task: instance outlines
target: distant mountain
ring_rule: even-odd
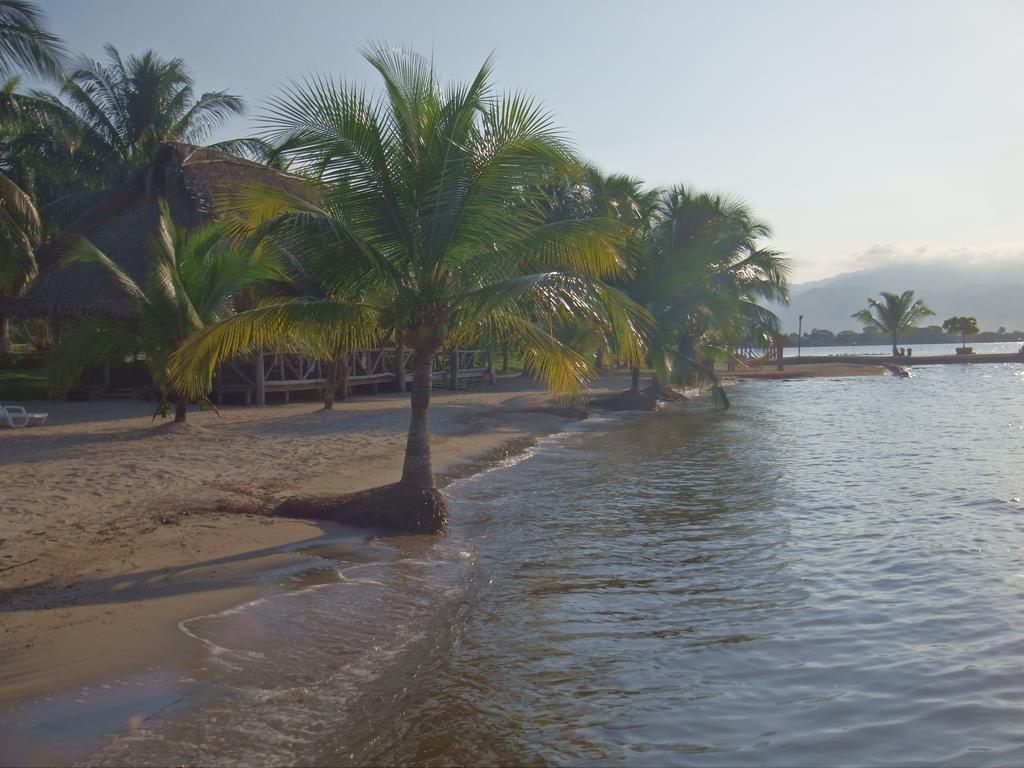
[[[898,293],[910,289],[937,314],[925,320],[924,325],[940,325],[944,319],[956,315],[976,316],[981,330],[996,330],[1003,325],[1009,330],[1024,330],[1024,259],[996,261],[984,264],[945,261],[923,262],[903,262],[791,286],[791,306],[774,308],[781,318],[783,331],[796,332],[799,315],[804,315],[803,328],[806,333],[815,328],[833,330],[861,330],[860,325],[849,316],[865,305],[868,297],[876,297],[882,289]]]

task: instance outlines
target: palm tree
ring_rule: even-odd
[[[620,248],[623,260],[631,265],[630,278],[635,274],[644,243],[649,234],[660,196],[659,189],[646,187],[640,179],[623,174],[604,175],[597,167],[588,164],[584,168],[580,179],[569,179],[569,185],[554,197],[555,205],[551,215],[552,219],[602,217],[617,220],[625,227],[628,234]],[[608,328],[593,323],[583,324],[575,320],[567,331],[577,340],[577,345],[587,342],[597,345],[596,366],[601,367],[602,356],[610,351]],[[638,391],[640,369],[638,364],[633,364],[631,368],[633,383],[632,391]],[[618,280],[615,285],[622,287],[626,281]]]
[[[61,75],[66,60],[66,51],[59,37],[45,30],[43,26],[44,15],[36,5],[22,0],[0,0],[0,78],[8,78],[19,69],[39,76],[55,79]]]
[[[868,307],[859,310],[851,316],[867,327],[875,328],[891,337],[892,345],[892,355],[896,358],[898,339],[900,334],[926,316],[934,315],[933,311],[926,306],[922,300],[915,300],[914,291],[908,290],[899,295],[884,291],[880,294],[882,301],[871,298],[867,299]]]
[[[440,531],[445,525],[445,506],[435,487],[427,420],[433,359],[438,352],[486,338],[503,338],[522,354],[527,369],[555,391],[576,392],[592,370],[587,360],[554,337],[548,324],[573,316],[596,319],[613,329],[623,358],[640,359],[643,310],[601,280],[622,276],[627,268],[618,250],[623,228],[614,220],[586,219],[547,220],[548,180],[577,172],[578,162],[547,113],[524,94],[497,95],[492,89],[489,59],[471,82],[441,87],[430,63],[410,52],[381,48],[364,53],[383,81],[384,93],[370,96],[363,89],[317,78],[292,87],[272,103],[264,120],[270,142],[287,146],[295,164],[319,179],[320,201],[312,204],[280,190],[250,188],[237,197],[232,209],[247,230],[289,251],[332,290],[330,300],[313,298],[256,308],[207,329],[183,347],[174,362],[178,382],[191,394],[206,391],[216,359],[281,344],[314,346],[321,352],[393,340],[412,352],[413,376],[410,423],[401,480],[395,492],[404,494],[409,528]]]
[[[719,403],[729,405],[713,368],[715,359],[728,359],[737,340],[759,337],[765,341],[777,332],[778,321],[774,314],[762,306],[761,301],[787,302],[788,260],[775,250],[760,246],[760,241],[772,233],[767,224],[756,219],[745,204],[716,194],[698,193],[678,185],[663,193],[639,271],[628,289],[632,297],[649,309],[657,322],[648,348],[659,386],[689,382],[709,385]],[[638,377],[634,376],[634,390],[638,390]]]
[[[21,0],[0,0],[0,77],[7,78],[1,100],[5,106],[18,81],[12,75],[19,68],[37,75],[54,78],[58,77],[64,64],[65,51],[58,37],[46,31],[42,25],[43,15],[35,5]],[[35,276],[37,267],[33,251],[41,232],[40,218],[32,198],[5,173],[0,173],[0,298],[20,293]],[[0,314],[0,352],[11,352],[10,319]],[[5,130],[9,121],[3,116],[2,122]]]
[[[34,253],[34,247],[40,237],[41,225],[38,213],[29,196],[4,174],[0,173],[0,298],[20,294],[36,275],[38,269]],[[12,351],[10,318],[0,313],[0,352],[7,353]]]
[[[241,114],[244,109],[242,98],[222,90],[195,95],[193,80],[184,61],[180,58],[164,59],[152,51],[124,59],[114,46],[106,45],[107,63],[81,58],[65,80],[59,96],[34,91],[40,109],[47,108],[45,123],[55,141],[71,145],[79,159],[79,173],[90,172],[95,184],[108,189],[122,182],[130,172],[151,161],[161,143],[177,141],[200,144],[229,117]],[[225,151],[246,152],[254,142],[238,140],[211,145]]]
[[[176,394],[175,422],[186,421],[188,398],[175,391],[168,378],[168,362],[178,348],[198,331],[233,314],[236,297],[249,287],[282,277],[278,259],[265,250],[234,247],[227,242],[218,224],[210,223],[192,231],[175,227],[166,204],[162,200],[158,228],[148,245],[152,258],[148,280],[142,286],[83,237],[72,245],[65,260],[96,263],[109,271],[134,301],[136,317],[133,321],[102,317],[83,317],[64,337],[53,353],[48,365],[48,375],[55,390],[65,389],[74,383],[88,366],[101,362],[119,362],[140,353],[161,394],[160,415],[166,413],[168,397]]]

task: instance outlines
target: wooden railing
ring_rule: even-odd
[[[325,362],[298,355],[265,353],[251,360],[226,362],[218,366],[212,393],[220,403],[226,395],[237,394],[247,403],[265,404],[268,392],[282,392],[285,402],[289,402],[289,393],[294,391],[323,390],[327,383],[328,366]],[[412,351],[402,348],[400,366],[397,361],[399,348],[377,348],[352,351],[339,360],[338,386],[345,397],[353,387],[370,386],[375,394],[381,385],[392,385],[404,392],[412,381]],[[464,389],[485,382],[494,383],[493,359],[489,349],[457,349],[437,353],[433,362],[433,385],[456,389]]]

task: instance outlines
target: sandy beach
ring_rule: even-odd
[[[301,562],[300,550],[343,536],[369,535],[318,523],[267,517],[269,510],[287,497],[351,492],[397,481],[400,475],[408,416],[408,398],[396,394],[353,398],[327,413],[315,402],[190,413],[183,427],[152,419],[152,404],[141,401],[26,404],[51,413],[48,426],[0,433],[0,458],[7,480],[0,508],[0,597],[4,618],[0,641],[0,702],[28,697],[133,668],[170,653],[196,650],[176,627],[178,620],[244,602],[260,592],[261,577],[273,569]],[[568,419],[555,400],[523,377],[502,378],[496,387],[457,393],[436,391],[431,411],[435,468],[443,473],[525,436],[554,431]]]
[[[734,371],[727,371],[724,365],[716,365],[716,368],[723,377],[739,379],[771,379],[836,377],[884,375],[888,372],[883,365],[816,361],[798,363],[787,358],[781,371],[774,363],[767,363],[758,367],[738,368]]]

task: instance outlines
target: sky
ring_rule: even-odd
[[[165,57],[180,56],[189,64],[199,90],[226,90],[246,97],[250,116],[230,122],[215,138],[252,134],[263,103],[291,80],[322,73],[376,87],[375,79],[359,50],[374,42],[410,46],[433,59],[442,79],[469,79],[492,52],[499,87],[525,90],[544,102],[579,152],[607,172],[628,173],[658,187],[679,183],[742,197],[774,230],[773,244],[793,258],[795,283],[899,260],[992,260],[1024,257],[1024,48],[1019,38],[1024,22],[1024,2],[917,0],[793,0],[505,1],[175,0],[36,0],[73,51],[97,59],[108,41],[125,55],[153,49]]]

